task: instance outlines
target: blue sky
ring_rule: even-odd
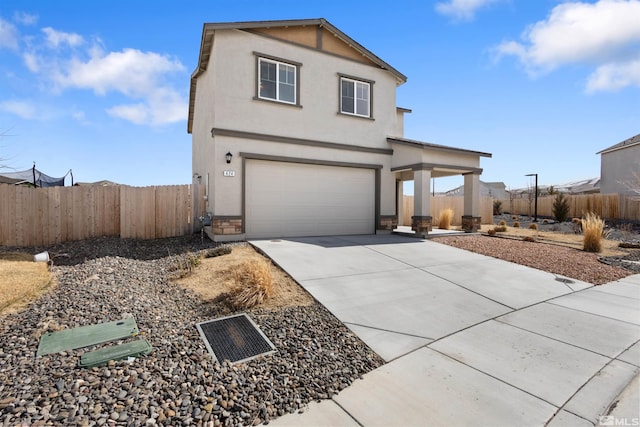
[[[493,153],[493,158],[482,158],[483,181],[503,181],[510,188],[526,187],[531,181],[524,174],[539,173],[539,184],[559,184],[600,176],[600,157],[595,152],[640,133],[640,0],[559,1],[555,0],[463,0],[411,1],[392,4],[386,1],[269,2],[259,1],[89,1],[1,0],[0,11],[0,165],[24,171],[33,165],[51,176],[62,176],[71,168],[76,182],[91,182],[104,179],[135,186],[191,183],[191,137],[186,130],[189,78],[196,64],[203,22],[312,18],[323,17],[407,76],[409,81],[398,89],[397,105],[414,111],[405,118],[405,138]],[[462,178],[435,180],[436,191],[448,190],[462,182]]]

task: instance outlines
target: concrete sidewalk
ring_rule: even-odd
[[[393,235],[306,238],[250,242],[270,257],[389,363],[371,372],[332,399],[312,404],[304,414],[287,415],[273,421],[270,425],[538,425],[597,425],[614,401],[621,399],[611,415],[632,423],[640,417],[637,387],[640,368],[640,274],[599,287],[429,241]]]

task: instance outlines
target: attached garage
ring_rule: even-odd
[[[264,160],[247,159],[245,166],[245,211],[246,237],[253,238],[362,234],[375,234],[376,170],[371,168],[325,165]]]

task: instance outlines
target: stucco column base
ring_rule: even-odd
[[[481,217],[477,217],[468,215],[462,215],[462,230],[466,232],[476,232],[480,230],[481,222]]]
[[[417,236],[421,236],[425,235],[432,230],[432,216],[412,216],[412,226],[411,224],[412,229],[416,234]]]

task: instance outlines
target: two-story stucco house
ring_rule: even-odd
[[[628,139],[607,148],[597,153],[601,155],[601,168],[600,191],[603,194],[617,193],[631,195],[640,195],[640,133]]]
[[[479,194],[480,158],[491,154],[404,139],[403,116],[411,110],[396,107],[396,88],[406,82],[405,76],[324,19],[219,23],[204,24],[197,68],[191,78],[188,130],[192,135],[194,194],[203,194],[194,198],[194,225],[199,225],[197,218],[206,212],[211,222],[208,232],[217,240],[348,234],[368,234],[392,230],[397,226],[402,204],[402,181],[414,179],[415,203],[412,228],[421,236],[431,230],[430,202],[430,182],[432,177],[464,174],[465,192],[464,227],[471,231],[479,226]]]

